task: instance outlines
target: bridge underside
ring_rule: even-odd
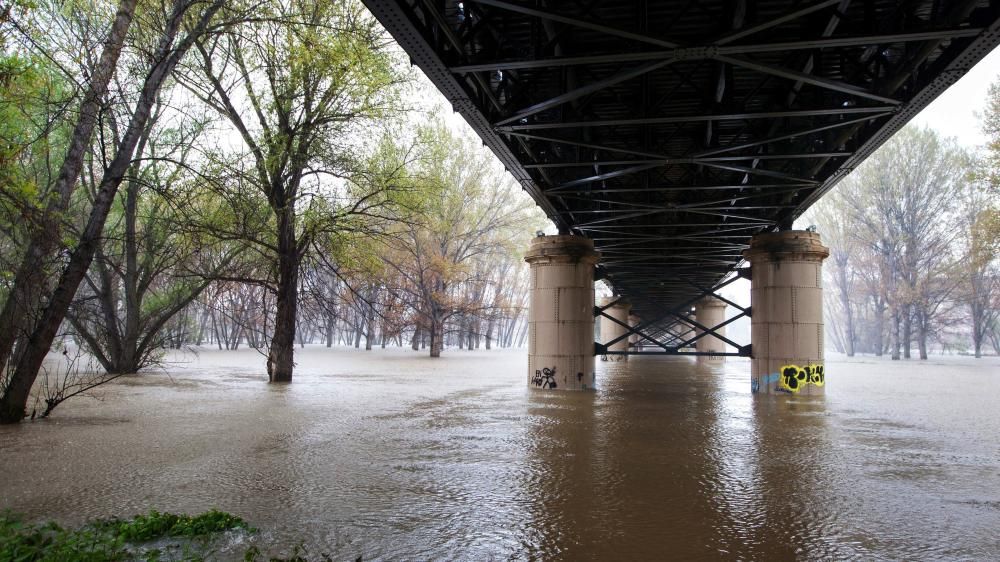
[[[634,314],[647,319],[692,300],[742,265],[742,254],[752,235],[785,227],[998,43],[998,8],[988,0],[806,0],[600,0],[515,2],[502,0],[365,0],[370,9],[564,233],[582,234],[592,239],[602,255],[599,270],[618,294],[629,296]]]

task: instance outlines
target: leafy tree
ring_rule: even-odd
[[[893,358],[909,357],[911,344],[915,339],[921,359],[926,359],[928,340],[941,327],[947,312],[954,306],[955,292],[961,277],[957,271],[957,231],[954,226],[958,220],[955,201],[967,182],[970,157],[949,140],[928,129],[907,126],[840,184],[828,204],[832,209],[815,219],[837,244],[833,251],[835,284],[838,288],[839,308],[848,326],[854,325],[850,315],[863,304],[850,297],[851,286],[847,268],[852,260],[874,310],[878,339],[883,335],[883,310],[889,314],[889,333]]]
[[[196,222],[189,220],[192,208],[209,215],[222,212],[217,201],[205,193],[204,184],[189,168],[194,139],[204,131],[204,123],[198,119],[163,118],[167,108],[159,102],[150,120],[143,141],[144,153],[134,160],[98,245],[94,262],[68,318],[88,349],[110,375],[134,373],[153,362],[159,349],[165,345],[167,324],[201,293],[215,277],[226,271],[241,249],[239,245],[214,240],[205,234]],[[172,126],[161,126],[160,121],[171,122]],[[85,175],[84,183],[94,188]]]
[[[490,306],[483,298],[485,285],[506,283],[508,279],[482,276],[485,270],[495,271],[497,265],[516,258],[526,245],[538,216],[531,213],[534,207],[529,200],[514,197],[516,185],[498,169],[485,152],[476,149],[476,144],[451,132],[439,121],[422,128],[419,137],[421,152],[415,176],[420,200],[416,218],[400,225],[391,248],[385,250],[385,261],[398,271],[404,283],[395,290],[409,294],[408,302],[420,318],[419,325],[430,333],[430,356],[439,357],[443,349],[445,324],[454,316],[481,314]]]
[[[69,253],[56,284],[50,289],[44,269],[38,266],[56,252],[61,241],[59,216],[67,207],[80,177],[83,161],[110,78],[115,69],[136,4],[133,0],[122,0],[103,54],[84,97],[78,119],[53,190],[55,194],[46,209],[44,227],[33,234],[16,275],[12,290],[0,315],[0,365],[7,366],[15,341],[20,338],[19,350],[0,397],[0,422],[18,422],[25,416],[25,406],[33,383],[97,250],[107,217],[135,153],[142,153],[140,145],[157,95],[176,65],[197,38],[206,32],[215,15],[223,6],[225,0],[215,0],[207,4],[197,0],[178,0],[159,14],[152,7],[147,20],[156,29],[151,31],[155,46],[144,60],[148,65],[141,70],[136,100],[115,144],[114,156],[103,170],[95,191],[89,215],[75,245]]]
[[[249,237],[260,255],[275,266],[267,269],[265,277],[251,280],[267,287],[275,296],[275,313],[266,369],[272,382],[292,380],[300,270],[305,257],[322,232],[337,231],[348,217],[377,214],[376,209],[390,201],[390,189],[365,190],[363,184],[346,181],[358,168],[353,152],[374,122],[398,109],[398,87],[404,80],[378,23],[357,3],[338,0],[294,0],[290,2],[263,2],[256,7],[257,17],[221,35],[198,43],[199,68],[189,70],[183,81],[194,95],[229,121],[241,140],[248,169],[242,170],[231,160],[230,170],[242,174],[237,183],[254,188],[265,201],[270,214],[268,230]]]

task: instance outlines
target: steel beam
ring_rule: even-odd
[[[736,56],[717,55],[712,58],[719,61],[749,69],[754,71],[808,84],[835,91],[869,99],[892,105],[900,105],[902,101],[874,93],[862,87],[820,77],[802,72],[786,69]]]
[[[817,158],[833,158],[849,156],[853,153],[841,151],[833,152],[808,152],[784,154],[752,155],[735,155],[715,157],[682,157],[662,159],[647,159],[606,161],[551,163],[543,163],[524,166],[528,169],[553,169],[577,167],[612,166],[631,165],[639,166],[648,165],[645,169],[649,169],[657,167],[687,164],[703,164],[711,162],[720,162],[750,160],[766,161],[771,160],[787,160]]]
[[[500,0],[466,0],[472,2],[547,20],[555,21],[577,27],[589,29],[610,35],[663,47],[671,48],[678,47],[677,43],[644,34],[629,31],[549,11]]]
[[[537,103],[518,112],[512,116],[499,121],[496,125],[504,125],[522,120],[527,117],[548,109],[588,95],[663,67],[676,61],[672,59],[667,59],[638,67],[621,71],[607,78],[589,83],[583,86],[541,102]]]
[[[597,55],[495,61],[483,63],[455,65],[448,69],[457,74],[505,70],[520,70],[584,65],[607,64],[660,60],[680,56],[690,59],[700,52],[706,59],[714,55],[732,55],[865,46],[941,40],[975,36],[983,32],[982,28],[969,27],[965,28],[950,28],[907,33],[834,37],[809,40],[751,44],[734,46],[702,45],[659,51],[631,53],[612,53]]]
[[[771,18],[759,24],[727,35],[713,42],[714,45],[720,46],[728,44],[747,36],[752,35],[800,18],[814,12],[822,10],[839,3],[842,0],[822,0],[822,1],[788,13],[782,16]]]
[[[713,121],[738,121],[760,119],[772,119],[795,118],[835,115],[848,115],[892,112],[896,110],[895,106],[886,105],[867,107],[846,107],[803,110],[771,111],[735,113],[705,114],[699,114],[671,117],[656,117],[625,119],[581,121],[558,123],[534,123],[500,126],[495,129],[500,132],[509,132],[525,130],[536,130],[570,128],[669,124]]]
[[[699,157],[710,156],[727,152],[765,145],[825,131],[865,122],[891,115],[891,113],[880,113],[815,127],[802,129],[789,133],[771,137],[757,141],[710,150],[701,152],[696,155]]]

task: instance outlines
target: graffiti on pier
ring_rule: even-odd
[[[548,388],[557,388],[557,384],[554,377],[555,377],[556,370],[554,367],[550,369],[546,367],[541,370],[536,370],[532,380],[532,384],[543,389]]]
[[[808,365],[804,367],[800,367],[795,365],[785,365],[780,368],[779,389],[793,393],[797,393],[806,386],[811,385],[822,387],[825,383],[825,373],[823,365]]]
[[[757,378],[751,378],[751,392],[755,393],[759,392],[761,388],[768,389],[772,383],[777,382],[780,378],[779,374],[772,374],[768,375],[762,375]]]

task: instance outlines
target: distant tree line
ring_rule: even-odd
[[[410,346],[438,356],[447,344],[470,348],[518,345],[525,339],[525,267],[517,256],[541,221],[516,184],[476,143],[408,107],[417,87],[403,57],[370,14],[355,0],[174,0],[151,4],[127,0],[39,1],[13,0],[0,9],[0,423],[21,421],[40,379],[57,392],[41,396],[44,416],[65,397],[157,363],[165,348],[200,343],[231,349],[246,345],[263,351],[270,381],[291,381],[295,346],[309,343]],[[94,358],[105,373],[78,381],[48,381],[50,353],[78,347]]]
[[[901,359],[915,355],[924,360],[934,347],[941,352],[971,352],[979,358],[986,348],[1000,355],[1000,261],[998,257],[998,193],[994,163],[998,153],[992,148],[980,155],[960,148],[953,139],[944,138],[933,130],[909,126],[898,133],[813,208],[806,218],[818,227],[832,252],[824,267],[827,335],[837,351],[851,356],[862,353]],[[992,88],[992,107],[987,112],[987,133],[1000,140],[1000,128],[996,127],[998,89]]]

